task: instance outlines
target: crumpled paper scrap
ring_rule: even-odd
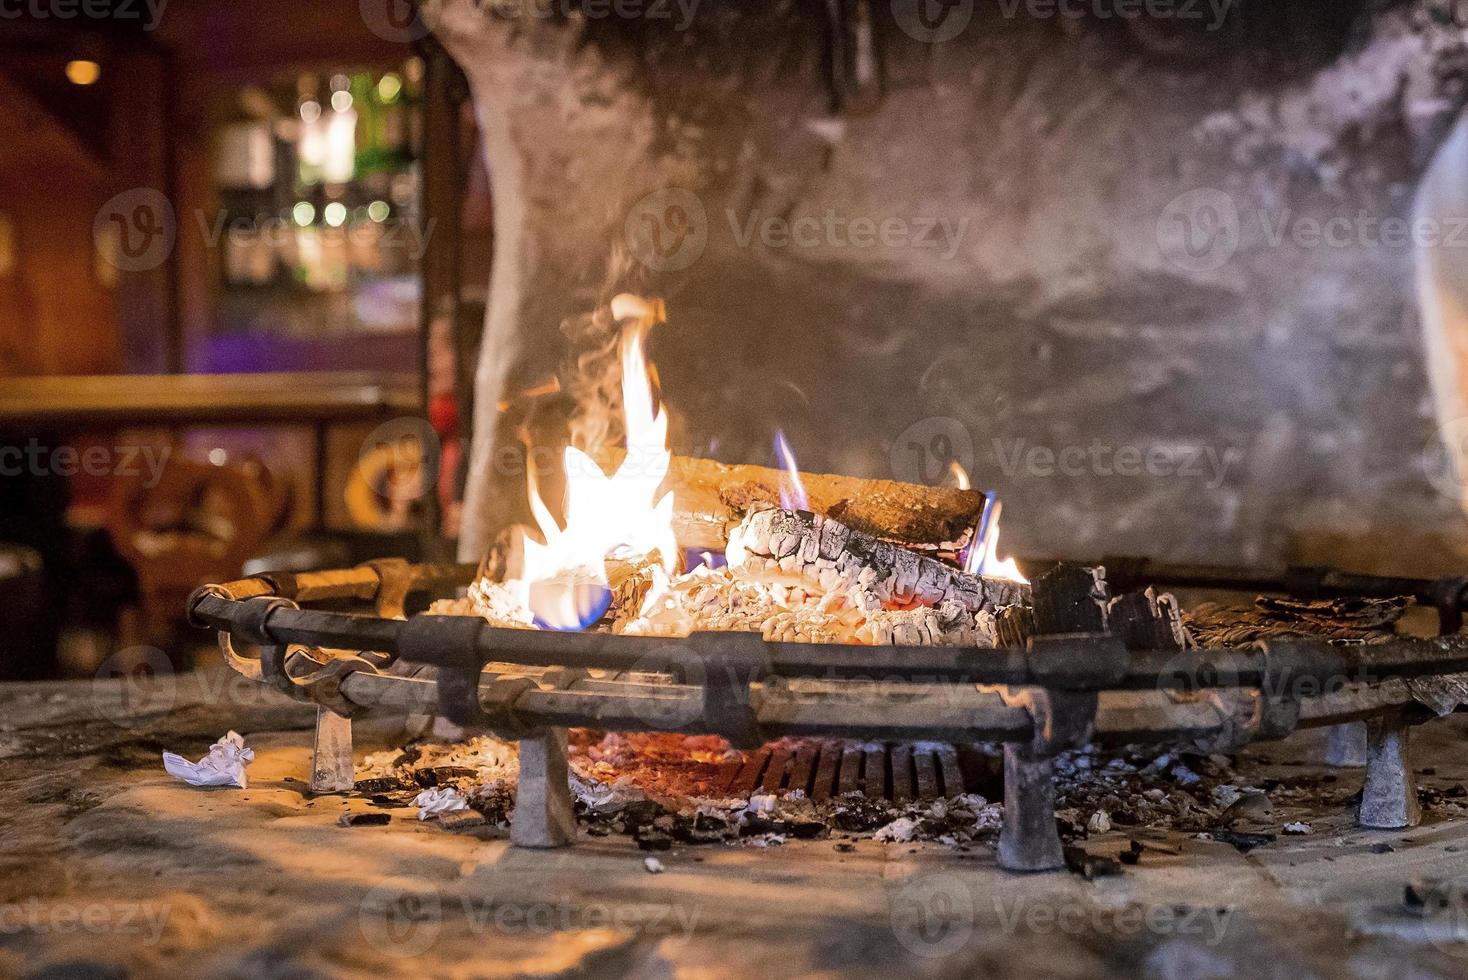
[[[245,746],[243,737],[231,729],[227,734],[213,744],[206,755],[197,762],[192,762],[174,753],[166,752],[162,754],[165,769],[169,774],[194,786],[235,786],[242,789],[247,788],[246,766],[255,759],[255,751]]]
[[[425,820],[432,816],[465,810],[469,808],[468,800],[457,790],[452,787],[438,787],[422,791],[413,801],[414,805],[419,807],[418,820]]]

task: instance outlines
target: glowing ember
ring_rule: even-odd
[[[532,470],[528,479],[529,504],[545,544],[521,530],[521,570],[510,581],[519,591],[518,599],[535,614],[537,625],[558,630],[585,629],[602,615],[610,600],[606,559],[637,560],[654,556],[668,574],[675,571],[678,554],[672,528],[673,494],[657,495],[672,459],[667,444],[667,417],[658,406],[644,349],[647,332],[662,319],[661,306],[624,293],[612,299],[611,312],[618,321],[629,320],[621,339],[622,386],[627,455],[615,473],[608,477],[583,450],[567,446],[562,460],[566,476],[565,527],[561,529],[542,498]]]
[[[775,451],[780,466],[784,469],[786,476],[781,479],[779,493],[782,508],[794,510],[809,510],[809,499],[802,482],[796,460],[783,431],[777,430],[775,437]]]

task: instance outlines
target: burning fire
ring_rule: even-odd
[[[1005,579],[1028,585],[1028,580],[1021,574],[1013,558],[999,559],[997,552],[999,533],[999,521],[1002,505],[996,492],[988,491],[985,495],[985,503],[971,541],[963,556],[963,567],[966,572],[987,577]],[[950,472],[958,489],[966,490],[972,486],[967,471],[955,459],[950,464]]]
[[[662,574],[661,586],[647,595],[644,610],[651,607],[677,571],[679,553],[673,529],[674,503],[672,492],[661,492],[671,464],[667,417],[657,400],[655,376],[645,354],[646,335],[664,316],[662,304],[622,293],[611,300],[611,314],[624,326],[620,344],[626,457],[610,476],[582,449],[567,446],[562,457],[566,483],[563,528],[544,500],[533,469],[527,476],[528,502],[542,543],[526,528],[519,529],[519,569],[505,584],[522,608],[530,610],[541,629],[583,630],[602,617],[613,598],[608,562],[657,566]],[[1000,503],[991,491],[962,563],[966,572],[1026,583],[1012,558],[998,559]],[[779,496],[785,509],[809,510],[809,502],[792,449],[782,431],[775,434],[775,451],[783,472]],[[951,473],[961,489],[969,486],[967,473],[955,463]],[[731,537],[728,554],[731,564],[738,564],[740,543]]]
[[[800,474],[793,452],[782,430],[777,430],[775,437],[775,450],[779,464],[784,470],[787,478],[780,481],[779,495],[782,508],[789,510],[809,510],[809,498],[801,479]]]
[[[620,351],[627,456],[610,477],[582,450],[567,446],[562,460],[566,476],[565,527],[560,527],[542,497],[532,469],[527,479],[530,508],[545,542],[541,544],[521,528],[521,571],[513,580],[520,589],[519,599],[543,628],[577,631],[595,622],[607,608],[611,596],[607,568],[608,559],[631,560],[655,556],[667,573],[676,571],[677,549],[673,529],[673,495],[669,492],[657,495],[670,467],[671,455],[667,442],[668,421],[655,396],[653,377],[644,350],[647,332],[664,318],[662,304],[621,293],[611,301],[611,312],[618,321],[630,320],[622,333]]]

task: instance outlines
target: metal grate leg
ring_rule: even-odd
[[[321,794],[350,792],[354,785],[354,772],[352,720],[318,705],[314,739],[311,775],[309,785],[311,792]]]
[[[567,755],[567,733],[565,728],[550,728],[522,738],[519,743],[519,772],[516,801],[511,823],[511,842],[517,846],[535,848],[566,847],[575,841],[576,829]]]
[[[1399,714],[1370,719],[1368,726],[1366,772],[1358,818],[1359,825],[1365,828],[1394,829],[1416,826],[1422,819],[1410,756],[1410,727]]]
[[[1032,745],[1007,742],[1004,746],[1004,817],[998,848],[998,865],[1007,871],[1030,872],[1055,870],[1065,866],[1055,819],[1055,799],[1052,756],[1038,752]]]

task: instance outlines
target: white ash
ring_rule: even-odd
[[[900,817],[877,830],[874,836],[875,840],[885,842],[904,843],[912,841],[916,836],[918,829],[917,821],[909,817]]]
[[[1171,777],[1182,786],[1190,786],[1195,785],[1201,782],[1201,777],[1196,773],[1182,765],[1174,766],[1170,773]]]
[[[843,593],[817,594],[787,583],[742,580],[742,566],[712,569],[702,566],[685,575],[671,578],[658,566],[650,566],[627,578],[614,596],[613,632],[635,635],[682,637],[702,630],[758,632],[770,641],[993,647],[994,643],[994,616],[986,610],[974,616],[957,603],[944,601],[934,608],[885,609],[872,592],[860,589]]]
[[[662,862],[655,857],[648,856],[643,859],[643,865],[646,871],[651,874],[660,874],[665,870]]]
[[[585,777],[574,771],[571,775],[571,786],[574,797],[593,813],[612,814],[626,808],[630,804],[646,800],[647,796],[635,785],[628,775],[609,783]]]
[[[1233,804],[1243,795],[1243,791],[1236,785],[1224,783],[1213,787],[1211,794],[1213,802],[1218,806],[1225,809]]]
[[[1312,833],[1313,829],[1310,824],[1302,821],[1297,821],[1286,824],[1283,829],[1285,834],[1294,835],[1307,835]]]
[[[852,606],[869,611],[885,606],[915,604],[937,606],[945,602],[954,603],[971,615],[1028,600],[1029,587],[1007,580],[970,575],[941,562],[852,529],[831,518],[799,511],[768,509],[750,513],[730,535],[727,559],[742,577],[773,584],[800,588],[819,595],[842,594]]]
[[[1109,831],[1112,825],[1109,814],[1103,810],[1098,810],[1092,814],[1088,820],[1086,825],[1088,833],[1095,834],[1103,834]]]
[[[974,832],[984,834],[997,833],[1002,829],[1003,819],[1003,805],[998,803],[990,803],[979,808],[975,814]]]

